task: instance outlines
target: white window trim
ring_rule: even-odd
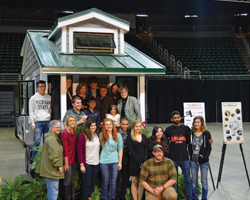
[[[73,43],[74,32],[78,32],[95,33],[112,33],[114,36],[114,40],[116,47],[114,50],[114,54],[118,54],[119,50],[117,49],[120,48],[118,44],[118,29],[112,29],[96,28],[90,28],[74,27],[69,27],[69,53],[74,53],[74,41]],[[67,41],[63,41],[61,42],[65,42]]]

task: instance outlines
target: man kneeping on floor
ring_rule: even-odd
[[[173,161],[167,158],[163,157],[163,147],[158,144],[153,147],[153,152],[152,152],[154,157],[144,162],[141,169],[139,181],[141,182],[141,185],[145,188],[146,192],[145,191],[146,200],[176,200],[177,196],[175,189],[171,186],[176,183],[177,178],[177,174]]]

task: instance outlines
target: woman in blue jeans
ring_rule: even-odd
[[[114,124],[112,119],[106,118],[103,123],[102,132],[101,134],[100,132],[100,141],[102,149],[101,151],[100,158],[100,169],[102,178],[101,199],[106,200],[110,200],[115,199],[116,195],[116,181],[119,169],[120,171],[122,167],[122,165],[123,145],[122,136],[118,132]]]
[[[86,122],[84,126],[81,131],[81,135],[79,136],[77,149],[78,153],[78,161],[80,165],[80,169],[83,182],[82,195],[82,199],[84,200],[91,199],[91,194],[94,190],[95,185],[95,181],[97,177],[99,170],[99,161],[100,145],[98,128],[96,120],[92,118],[89,118]]]
[[[203,117],[199,116],[196,116],[193,121],[191,139],[190,156],[191,154],[191,168],[192,178],[193,196],[193,200],[198,200],[197,188],[198,182],[198,173],[199,167],[201,172],[202,194],[202,200],[207,200],[208,188],[207,176],[209,164],[209,158],[211,151],[211,145],[209,141],[211,139],[211,135],[209,131],[207,131]]]

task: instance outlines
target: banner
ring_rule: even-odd
[[[195,116],[201,116],[203,117],[205,122],[206,122],[205,115],[205,103],[201,102],[185,102],[183,103],[184,107],[184,116],[185,116],[184,120],[184,124],[190,127],[191,129],[193,121],[193,120]],[[189,115],[189,113],[191,110],[191,115]]]
[[[224,144],[242,143],[244,142],[243,133],[242,119],[242,115],[241,102],[222,102],[222,112],[223,132]]]

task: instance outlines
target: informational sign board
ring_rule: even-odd
[[[223,132],[224,144],[242,143],[244,142],[243,133],[242,117],[242,113],[241,102],[222,102],[222,112]]]
[[[193,120],[195,116],[201,116],[203,117],[205,122],[206,122],[205,115],[205,103],[203,102],[186,102],[182,103],[184,104],[184,116],[185,116],[184,120],[184,124],[190,127],[191,129],[193,121]],[[191,110],[192,115],[189,115],[189,114]]]

